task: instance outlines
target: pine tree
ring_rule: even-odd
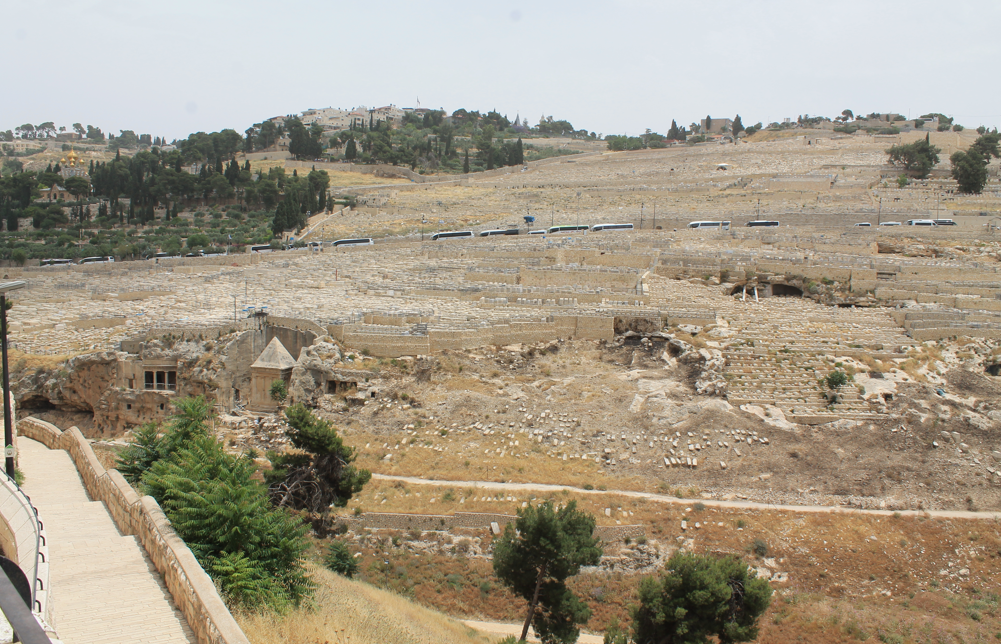
[[[587,622],[592,612],[566,585],[567,578],[577,575],[581,566],[596,565],[602,556],[600,540],[593,536],[595,521],[593,516],[577,509],[575,500],[558,509],[549,501],[518,510],[518,519],[513,523],[508,523],[502,536],[495,543],[493,565],[495,575],[517,595],[530,602],[521,637],[526,639],[529,626],[533,625],[543,642],[575,642],[579,634],[578,625]]]
[[[275,506],[306,510],[323,514],[331,505],[343,508],[353,495],[359,492],[372,476],[367,470],[357,469],[351,464],[356,458],[355,449],[345,446],[331,423],[317,417],[301,404],[294,404],[284,412],[290,428],[286,433],[297,452],[268,453],[273,469],[265,474],[270,498]]]
[[[633,637],[635,642],[685,642],[691,644],[707,643],[713,634],[723,643],[748,642],[758,637],[757,620],[770,605],[772,590],[767,580],[756,578],[756,573],[749,570],[747,564],[732,556],[718,559],[712,556],[678,552],[666,563],[663,576],[643,578],[639,588],[640,605],[633,610]]]

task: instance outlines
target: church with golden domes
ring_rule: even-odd
[[[90,177],[85,165],[83,159],[71,148],[68,154],[60,160],[60,174],[64,179],[75,176]]]

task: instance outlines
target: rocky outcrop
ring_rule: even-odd
[[[37,407],[53,407],[74,411],[94,412],[95,408],[103,406],[102,401],[115,383],[118,357],[117,352],[100,352],[72,358],[55,369],[41,369],[22,375],[19,379],[15,373],[12,388],[18,406]]]
[[[316,406],[319,400],[326,392],[327,382],[332,381],[346,382],[351,380],[339,373],[337,367],[342,363],[342,354],[339,347],[325,337],[319,339],[312,345],[302,349],[296,365],[293,369],[289,386],[289,399],[291,403],[300,403],[310,406]]]

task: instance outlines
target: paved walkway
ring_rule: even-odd
[[[50,558],[50,584],[54,626],[64,644],[153,644],[180,643],[195,644],[196,640],[180,611],[176,609],[165,585],[136,537],[121,535],[102,502],[89,500],[82,480],[68,453],[62,450],[50,450],[40,443],[23,437],[18,437],[19,465],[25,476],[24,489],[39,512],[46,529]]]

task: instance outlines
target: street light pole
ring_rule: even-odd
[[[2,367],[3,371],[2,384],[4,400],[4,434],[5,456],[5,472],[11,480],[15,480],[15,470],[12,415],[10,400],[10,393],[8,359],[7,330],[7,293],[12,290],[16,290],[25,287],[25,281],[0,282],[0,344],[2,355]]]

